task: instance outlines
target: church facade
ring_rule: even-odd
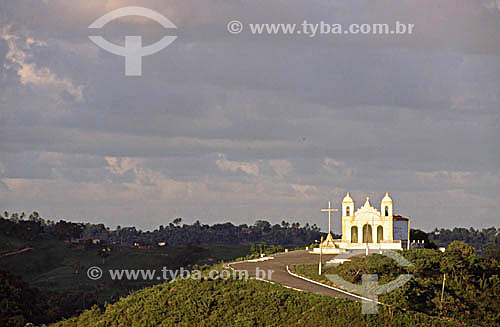
[[[355,204],[348,191],[342,202],[342,240],[335,240],[336,246],[341,249],[364,249],[368,247],[370,249],[402,249],[408,246],[410,219],[396,214],[395,215],[393,201],[387,192],[380,203],[380,209],[373,207],[370,203],[369,198],[366,198],[364,205],[356,209]]]

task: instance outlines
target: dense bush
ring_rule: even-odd
[[[474,248],[462,242],[452,242],[445,253],[439,251],[426,249],[415,249],[401,253],[414,265],[406,269],[400,266],[391,259],[381,255],[374,255],[366,257],[358,257],[339,266],[326,268],[322,276],[317,276],[317,265],[301,265],[296,267],[297,272],[328,284],[333,284],[324,276],[328,274],[337,274],[351,283],[361,283],[362,274],[379,274],[379,284],[383,284],[396,278],[403,273],[411,273],[415,277],[400,288],[379,297],[384,303],[390,304],[394,308],[409,309],[444,318],[463,321],[471,325],[500,326],[500,281],[499,277],[500,271],[499,263],[494,259],[481,256],[476,254]],[[441,298],[443,275],[446,275],[446,281],[443,302]]]

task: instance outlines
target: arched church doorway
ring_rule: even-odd
[[[351,229],[351,243],[358,243],[358,230],[357,226],[352,226]]]
[[[381,243],[383,240],[383,228],[382,226],[378,226],[377,229],[377,243]]]
[[[371,225],[367,224],[366,223],[363,227],[363,243],[373,243],[372,233],[372,229]]]

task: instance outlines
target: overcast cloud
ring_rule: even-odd
[[[500,207],[500,121],[500,0],[416,1],[211,1],[41,0],[0,0],[0,209],[11,211],[39,211],[43,217],[153,228],[182,216],[185,221],[251,223],[260,218],[278,222],[284,219],[315,223],[326,230],[326,220],[319,210],[330,200],[338,207],[346,191],[350,191],[359,207],[367,195],[376,206],[386,191],[391,193],[397,213],[412,217],[412,226],[429,230],[438,227],[498,227]],[[140,5],[160,12],[178,26],[178,39],[165,50],[143,59],[143,77],[124,77],[124,59],[99,48],[88,39],[88,26],[106,12],[129,5]],[[414,34],[393,36],[255,36],[247,30],[238,35],[229,34],[225,26],[231,19],[249,23],[346,23],[415,23]],[[142,35],[146,44],[154,43],[166,33],[158,23],[129,16],[109,23],[101,32],[112,43],[123,44],[125,35]],[[337,214],[334,228],[338,231],[341,219]]]

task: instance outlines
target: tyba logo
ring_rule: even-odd
[[[105,50],[116,55],[124,56],[126,65],[125,76],[142,76],[142,57],[154,54],[162,50],[172,43],[178,36],[164,36],[160,41],[148,46],[142,47],[142,36],[125,36],[125,46],[123,47],[110,43],[101,36],[88,36],[94,43]],[[141,16],[149,18],[156,21],[165,28],[177,28],[168,18],[150,9],[135,6],[131,6],[118,9],[110,12],[101,17],[89,26],[90,29],[99,29],[103,27],[112,20],[122,17],[129,16]]]
[[[377,304],[381,304],[378,300],[378,295],[388,293],[402,286],[412,278],[413,274],[401,274],[394,280],[385,284],[378,285],[378,274],[362,274],[362,285],[353,284],[345,280],[337,274],[333,275],[327,274],[326,277],[331,281],[337,285],[348,291],[360,294],[364,297],[362,301],[362,314],[377,314],[378,311]],[[392,259],[401,266],[408,268],[414,265],[397,252],[390,250],[384,250],[379,253]],[[354,253],[350,253],[343,258],[347,258],[357,255]],[[335,266],[339,264],[327,264]]]

